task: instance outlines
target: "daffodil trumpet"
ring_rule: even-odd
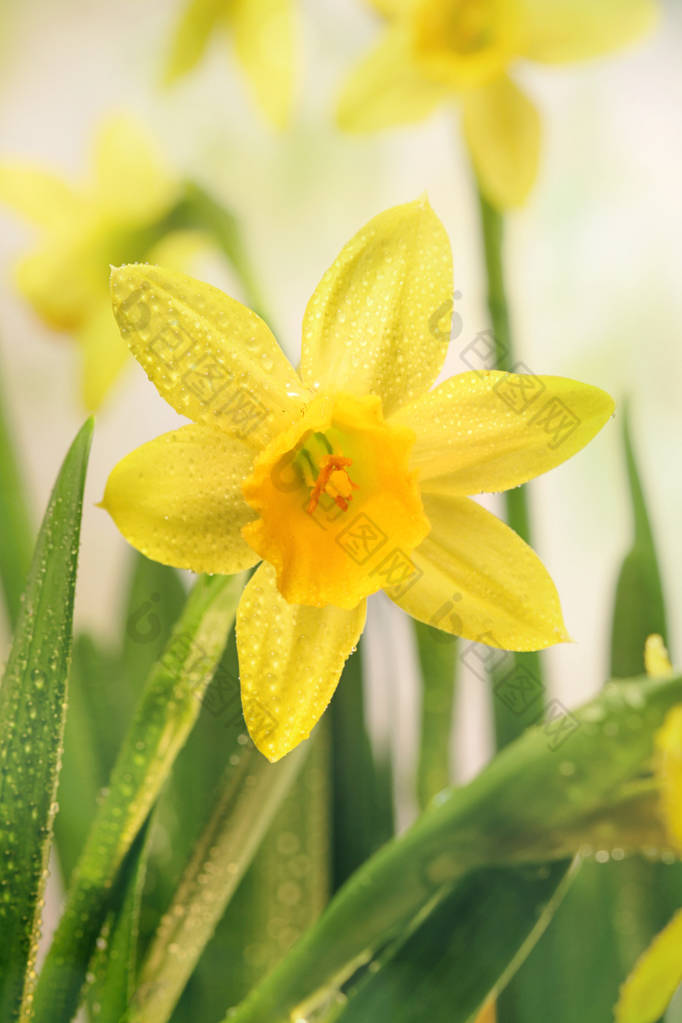
[[[122,335],[162,396],[193,423],[149,442],[126,457],[111,472],[102,502],[127,540],[150,558],[198,572],[231,574],[260,564],[245,588],[236,619],[243,713],[255,745],[274,762],[306,738],[330,701],[345,661],[364,629],[367,596],[382,590],[411,616],[460,636],[510,650],[536,650],[568,639],[555,586],[537,556],[515,533],[470,497],[485,491],[504,491],[556,466],[582,448],[613,414],[613,400],[598,388],[557,377],[527,377],[491,371],[459,374],[433,387],[447,353],[449,331],[430,329],[436,309],[452,308],[453,272],[449,238],[427,201],[421,200],[385,211],[367,224],[344,248],[313,294],[304,315],[302,355],[298,372],[289,364],[266,324],[250,310],[218,290],[182,274],[148,265],[124,266],[112,272],[113,307]]]

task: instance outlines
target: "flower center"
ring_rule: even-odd
[[[423,71],[429,76],[461,88],[483,84],[501,73],[512,58],[518,22],[514,0],[421,0],[415,5],[412,16],[413,40],[415,55]]]
[[[448,30],[445,41],[454,52],[462,54],[470,54],[483,49],[490,43],[492,35],[491,16],[490,4],[476,0],[469,0],[469,2],[459,3],[456,9],[451,12],[446,26]]]
[[[294,458],[294,462],[301,474],[303,481],[310,491],[310,498],[306,509],[309,515],[314,514],[323,495],[330,497],[335,505],[343,511],[347,511],[353,496],[352,491],[359,488],[352,480],[347,470],[352,464],[352,460],[334,451],[331,443],[324,433],[316,432],[303,444]]]
[[[279,591],[291,604],[354,608],[362,598],[386,585],[386,567],[397,556],[409,561],[409,553],[429,531],[414,473],[409,468],[409,454],[415,438],[412,431],[385,422],[378,397],[342,395],[316,397],[305,409],[303,417],[271,442],[255,462],[252,475],[241,485],[247,502],[260,516],[241,530],[250,546],[276,569]]]

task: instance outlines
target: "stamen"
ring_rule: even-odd
[[[322,493],[326,493],[333,498],[338,507],[346,511],[352,499],[351,489],[358,489],[358,485],[351,480],[346,469],[352,464],[352,459],[339,455],[331,454],[323,457],[318,476],[311,490],[310,499],[307,508],[308,514],[313,514],[317,507]],[[345,484],[346,494],[339,493],[333,494],[329,493],[330,484],[337,491],[340,484]],[[341,478],[332,479],[338,473]]]

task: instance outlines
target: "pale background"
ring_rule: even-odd
[[[472,185],[451,112],[444,112],[419,128],[361,140],[341,136],[330,121],[334,95],[344,72],[374,36],[374,22],[359,0],[310,0],[304,6],[305,30],[298,119],[290,134],[276,138],[253,111],[225,44],[218,41],[199,72],[166,95],[156,91],[159,63],[179,6],[170,0],[3,0],[0,18],[0,157],[24,156],[82,177],[91,132],[105,112],[121,108],[136,111],[166,150],[171,165],[208,183],[241,216],[282,344],[296,362],[304,304],[325,268],[358,226],[382,209],[426,192],[452,237],[463,330],[448,359],[449,372],[462,368],[457,354],[486,324]],[[542,174],[529,205],[510,219],[508,261],[518,353],[534,372],[575,376],[633,400],[634,427],[665,574],[674,650],[681,650],[682,604],[675,591],[682,563],[682,468],[680,456],[682,364],[680,262],[681,208],[682,11],[670,4],[657,35],[623,55],[567,69],[522,68],[521,77],[544,113],[545,152]],[[574,644],[555,648],[548,657],[554,692],[569,706],[581,701],[602,683],[606,671],[611,600],[618,567],[631,539],[618,425],[612,422],[584,453],[532,486],[536,545],[557,583]],[[42,514],[58,466],[83,416],[76,391],[77,352],[68,339],[51,335],[11,290],[8,270],[32,237],[28,228],[0,209],[0,359],[36,517]],[[132,362],[121,385],[98,417],[87,488],[77,600],[77,621],[110,635],[128,550],[110,520],[95,505],[114,462],[138,444],[178,424],[178,420]],[[378,734],[390,737],[396,752],[402,824],[411,816],[410,776],[418,716],[409,628],[380,598],[371,609],[372,712]],[[485,686],[474,677],[463,677],[453,769],[459,779],[471,775],[489,755]],[[208,266],[205,276],[230,286],[222,271]]]

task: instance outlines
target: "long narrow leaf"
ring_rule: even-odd
[[[108,908],[112,883],[135,837],[156,799],[176,756],[185,741],[199,713],[201,698],[216,668],[234,618],[241,587],[241,579],[220,577],[202,578],[196,583],[163,657],[152,670],[114,768],[106,795],[99,807],[84,850],[75,871],[66,906],[42,970],[35,996],[35,1023],[54,1023],[55,1019],[69,1019],[77,1007],[87,965]]]
[[[153,664],[161,655],[185,601],[184,589],[175,570],[151,561],[135,553],[122,611],[120,631],[123,638],[119,648],[112,649],[87,634],[76,635],[74,643],[59,795],[59,810],[55,823],[55,839],[62,876],[68,882],[84,845],[96,807],[97,795],[107,780],[132,717],[135,704]]]
[[[633,522],[633,544],[622,565],[616,588],[611,636],[611,669],[613,677],[629,677],[644,670],[644,643],[648,635],[656,633],[667,639],[666,614],[661,576],[652,529],[631,437],[627,407],[623,416],[623,440]]]
[[[218,666],[202,700],[201,712],[185,745],[175,760],[168,780],[155,807],[151,827],[150,851],[147,880],[141,918],[141,950],[144,955],[159,926],[161,919],[171,902],[197,842],[220,794],[221,781],[231,758],[240,756],[247,734],[242,715],[235,632],[233,627]],[[182,1009],[176,1023],[183,1023]]]
[[[33,971],[40,926],[41,898],[46,874],[65,721],[67,678],[72,638],[72,621],[84,483],[94,424],[89,420],[78,434],[67,455],[54,488],[40,532],[13,643],[0,694],[0,970],[0,1020],[29,1019],[33,997]]]
[[[292,946],[318,918],[328,902],[330,882],[330,835],[329,720],[323,720],[315,731],[305,763],[281,804],[250,867],[235,894],[216,934],[206,964],[214,968],[210,978],[213,995],[210,1011],[205,1018],[219,1019],[227,1001],[237,1005],[289,951]],[[215,979],[218,962],[222,963],[223,986],[216,988]]]
[[[55,843],[62,879],[67,886],[83,847],[96,809],[98,794],[106,779],[101,748],[93,722],[88,695],[88,687],[99,692],[108,676],[109,664],[86,635],[79,635],[74,642],[69,684],[69,696],[65,727],[64,744],[58,794],[59,809],[55,821]]]
[[[620,987],[638,956],[682,901],[682,872],[680,865],[651,864],[634,857],[622,862],[584,863],[548,931],[501,1000],[500,1023],[522,1023],[529,1018],[542,1018],[550,1014],[556,1023],[571,1023],[578,1017],[585,1023],[599,1023],[611,1017]],[[665,612],[662,586],[653,535],[630,432],[628,409],[623,410],[623,442],[633,526],[633,544],[622,565],[616,587],[611,638],[611,669],[614,678],[629,677],[642,671],[645,640],[652,631],[665,636]],[[589,913],[593,925],[585,931],[583,922]]]
[[[170,907],[151,946],[141,972],[139,990],[128,1018],[128,1023],[166,1023],[184,987],[288,789],[300,769],[308,750],[303,747],[276,764],[271,764],[250,744],[243,748],[235,763],[228,763],[219,799],[189,863]]]
[[[297,1012],[304,1018],[324,1004],[388,942],[417,919],[442,894],[478,866],[517,865],[569,857],[587,843],[600,846],[606,841],[631,849],[663,842],[663,827],[657,817],[653,781],[642,785],[641,776],[652,755],[654,734],[668,709],[682,697],[682,677],[663,680],[639,679],[608,686],[598,698],[558,725],[564,731],[561,752],[556,749],[557,723],[531,729],[503,752],[466,787],[444,794],[409,831],[376,854],[338,894],[316,926],[296,945],[284,962],[261,984],[229,1019],[229,1023],[276,1023]]]
[[[422,1023],[426,1018],[432,1023],[474,1023],[484,1005],[497,994],[549,921],[566,885],[567,871],[565,864],[560,862],[549,867],[531,867],[520,869],[493,868],[474,872],[441,901],[385,964],[375,963],[357,992],[351,992],[347,1007],[336,1018],[341,1023],[364,1023],[368,1020],[390,1019],[392,1023]]]
[[[139,913],[145,874],[148,849],[148,821],[138,834],[125,860],[116,884],[116,893],[112,901],[111,920],[106,939],[102,943],[104,947],[98,950],[92,968],[94,978],[88,990],[88,995],[92,1016],[96,1017],[98,1023],[120,1023],[126,1013],[135,988]]]

